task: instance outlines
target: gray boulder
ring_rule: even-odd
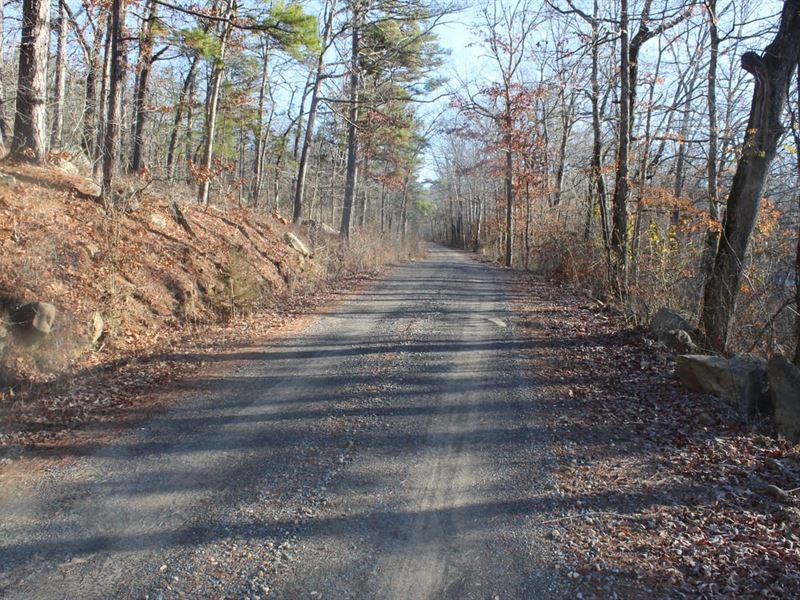
[[[784,436],[793,443],[800,443],[800,369],[782,356],[776,356],[769,360],[767,369],[772,400],[774,405],[774,419],[778,433]]]
[[[286,232],[284,235],[284,242],[286,243],[300,254],[305,257],[311,257],[312,253],[303,241],[291,232]]]
[[[658,341],[664,344],[668,347],[683,352],[695,351],[696,347],[694,340],[694,330],[690,323],[681,315],[677,312],[666,308],[660,308],[652,318],[650,324],[650,330]]]
[[[751,416],[759,412],[768,412],[770,408],[766,366],[764,360],[747,356],[738,356],[728,359],[719,356],[705,355],[679,355],[677,361],[676,374],[683,383],[694,390],[719,396],[729,402],[745,416]]]
[[[16,330],[23,333],[30,333],[46,335],[51,333],[56,316],[57,310],[55,306],[49,303],[43,302],[32,302],[24,305],[15,310],[11,316],[11,322]]]

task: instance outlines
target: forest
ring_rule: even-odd
[[[215,1],[196,5],[154,0],[126,1],[6,1],[0,31],[0,138],[11,161],[77,165],[97,180],[97,193],[117,206],[145,187],[191,204],[248,207],[294,223],[324,223],[346,239],[356,230],[404,240],[410,229],[517,266],[559,277],[621,307],[634,322],[645,322],[661,305],[680,309],[700,322],[705,345],[716,350],[780,352],[799,362],[798,327],[800,248],[798,240],[800,165],[797,2],[733,2],[525,0],[471,6],[412,0],[326,0],[322,3]],[[439,36],[451,37],[456,29],[468,30],[466,53],[475,63],[459,72]]]
[[[800,598],[800,73],[800,0],[0,0],[0,598],[379,598],[480,599]]]

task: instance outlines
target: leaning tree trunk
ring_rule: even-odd
[[[58,40],[53,104],[54,114],[53,112],[50,146],[56,148],[62,145],[64,119],[64,107],[66,83],[66,50],[68,29],[67,23],[66,0],[58,1],[59,8],[58,29]]]
[[[47,0],[23,0],[21,41],[19,51],[18,85],[16,103],[16,116],[10,154],[13,158],[34,162],[43,163],[46,157],[46,111],[47,89],[46,81],[47,71],[50,4]]]
[[[331,32],[335,10],[334,1],[330,0],[326,4],[327,13],[321,43],[321,49],[317,58],[317,62],[309,109],[308,118],[298,164],[298,170],[293,202],[293,223],[299,223],[302,217],[305,187],[305,181],[308,165],[308,156],[313,140],[315,122],[319,101],[319,96],[325,68],[324,54],[327,47]]]
[[[746,52],[741,59],[742,68],[753,75],[755,82],[750,114],[742,151],[728,198],[722,233],[712,272],[705,285],[702,321],[708,343],[718,351],[726,350],[748,244],[759,212],[764,185],[780,139],[784,130],[782,122],[792,72],[800,59],[800,0],[785,0],[779,28],[775,38],[760,57],[756,52]]]
[[[171,183],[174,173],[174,164],[179,131],[184,109],[188,100],[190,92],[193,86],[199,61],[199,54],[194,54],[189,70],[184,81],[176,107],[169,142],[166,162],[167,178]]]
[[[120,111],[125,71],[125,46],[123,38],[123,30],[125,19],[125,0],[113,0],[110,28],[111,54],[109,90],[107,102],[107,113],[104,131],[102,171],[102,196],[107,199],[111,197],[114,173],[117,160],[117,151],[120,135]]]

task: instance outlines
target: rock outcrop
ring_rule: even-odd
[[[18,308],[12,313],[11,318],[12,327],[17,331],[26,334],[38,334],[45,335],[50,334],[56,317],[57,311],[56,307],[52,304],[44,302],[31,302]]]
[[[782,356],[775,356],[768,363],[768,374],[771,396],[774,407],[774,419],[777,431],[793,443],[800,443],[800,369]]]
[[[652,318],[650,324],[650,329],[658,341],[664,344],[668,347],[681,352],[690,352],[696,349],[695,339],[696,335],[694,330],[690,323],[681,315],[677,312],[666,308],[660,308]]]
[[[694,390],[719,396],[728,401],[745,416],[751,416],[757,413],[770,412],[770,401],[766,366],[763,360],[748,356],[735,356],[729,359],[720,356],[706,355],[680,355],[677,360],[676,374],[683,383]]]
[[[284,241],[291,247],[303,256],[307,258],[313,256],[313,254],[302,240],[294,234],[290,232],[286,232],[284,235]]]

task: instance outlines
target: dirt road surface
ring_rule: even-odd
[[[401,265],[371,290],[319,316],[306,330],[280,343],[207,357],[212,366],[186,385],[174,407],[137,425],[125,435],[100,444],[63,447],[58,450],[74,458],[31,484],[3,492],[0,507],[0,597],[27,599],[78,598],[271,598],[494,599],[567,597],[565,583],[552,569],[551,549],[543,533],[551,505],[552,482],[548,472],[548,439],[536,416],[537,382],[524,376],[521,353],[500,270],[435,246],[427,260]]]

